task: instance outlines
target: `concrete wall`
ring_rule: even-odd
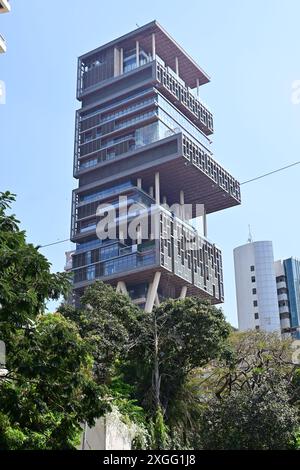
[[[128,426],[121,421],[120,416],[116,411],[111,412],[104,417],[99,418],[93,428],[86,427],[82,436],[80,445],[77,449],[81,450],[130,450],[131,448],[132,434]]]

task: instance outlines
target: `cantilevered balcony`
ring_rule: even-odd
[[[10,4],[8,0],[0,0],[0,14],[2,13],[6,13],[10,11],[11,9],[11,8]]]
[[[6,49],[6,44],[5,40],[1,34],[0,35],[0,53],[5,53],[7,48]]]
[[[153,166],[160,174],[161,185],[164,189],[164,193],[170,205],[179,201],[179,190],[174,181],[180,181],[180,189],[185,192],[185,204],[205,204],[207,213],[215,212],[241,203],[240,183],[213,159],[211,152],[204,146],[191,139],[187,134],[181,132],[138,148],[134,148],[109,160],[98,164],[90,171],[81,172],[80,180],[81,184],[76,192],[81,193],[98,187],[108,185],[116,181],[123,181],[129,178],[141,178],[146,188],[154,185],[153,176]]]
[[[159,232],[158,237],[154,240],[145,241],[137,245],[127,246],[119,241],[108,241],[104,243],[96,239],[91,242],[95,246],[90,246],[88,252],[76,251],[73,257],[74,289],[80,289],[91,283],[97,278],[116,285],[118,280],[126,278],[126,282],[130,285],[139,282],[141,271],[143,280],[150,282],[154,272],[160,271],[162,276],[162,285],[168,284],[172,274],[172,286],[174,290],[175,296],[179,296],[182,285],[186,285],[190,295],[201,295],[208,298],[214,303],[223,302],[223,279],[221,251],[205,238],[199,235],[195,229],[179,219],[162,207],[158,207],[157,212]]]

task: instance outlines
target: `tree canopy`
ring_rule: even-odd
[[[26,242],[25,232],[19,229],[19,224],[14,215],[6,214],[14,200],[14,195],[7,193],[0,193],[0,338],[6,345],[6,362],[7,374],[0,377],[0,449],[40,449],[73,448],[80,433],[82,421],[92,424],[95,418],[102,415],[107,408],[106,390],[95,382],[92,374],[93,362],[89,343],[81,338],[77,326],[72,322],[59,314],[45,314],[45,304],[50,299],[57,299],[68,291],[70,283],[67,273],[50,273],[50,264],[37,248]]]

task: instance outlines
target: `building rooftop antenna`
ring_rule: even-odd
[[[249,233],[248,234],[248,240],[246,240],[250,243],[254,242],[253,241],[253,237],[252,236],[250,224],[248,226]]]

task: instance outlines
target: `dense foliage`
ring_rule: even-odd
[[[131,404],[143,408],[145,417],[144,421],[148,426],[152,441],[151,446],[159,448],[164,448],[172,445],[172,431],[168,426],[170,404],[178,397],[190,373],[193,369],[204,365],[221,354],[225,347],[230,330],[222,312],[205,301],[194,298],[188,298],[184,300],[168,300],[150,314],[146,314],[132,304],[127,296],[116,293],[112,287],[97,281],[86,292],[82,299],[82,308],[78,310],[68,306],[60,309],[61,313],[77,322],[81,334],[93,346],[96,376],[99,383],[107,385],[113,394],[114,376],[121,377],[123,384],[127,384],[130,390],[129,399],[133,400]]]
[[[198,298],[165,301],[150,314],[146,314],[132,303],[128,296],[116,292],[112,286],[99,282],[86,289],[79,309],[64,303],[56,314],[45,314],[45,304],[50,299],[56,299],[68,293],[70,279],[66,273],[51,274],[49,263],[36,246],[27,243],[26,237],[14,215],[7,215],[14,197],[9,193],[0,193],[0,341],[5,341],[7,353],[5,374],[0,369],[0,449],[73,449],[78,444],[82,423],[93,425],[96,419],[111,410],[127,424],[134,439],[133,444],[136,448],[173,449],[278,449],[299,448],[300,368],[292,359],[291,340],[282,340],[275,335],[259,332],[237,333],[228,325],[221,310]]]
[[[19,229],[19,224],[14,215],[6,215],[14,196],[9,193],[0,193],[0,340],[6,344],[6,363],[7,373],[0,376],[0,449],[41,449],[72,448],[77,444],[83,420],[93,424],[95,418],[102,415],[108,407],[105,397],[106,390],[95,382],[92,374],[93,362],[89,344],[80,337],[77,326],[59,314],[51,315],[44,315],[45,304],[48,299],[58,299],[60,295],[67,293],[70,283],[67,274],[50,274],[50,265],[44,256],[32,245],[27,243],[25,233]]]

